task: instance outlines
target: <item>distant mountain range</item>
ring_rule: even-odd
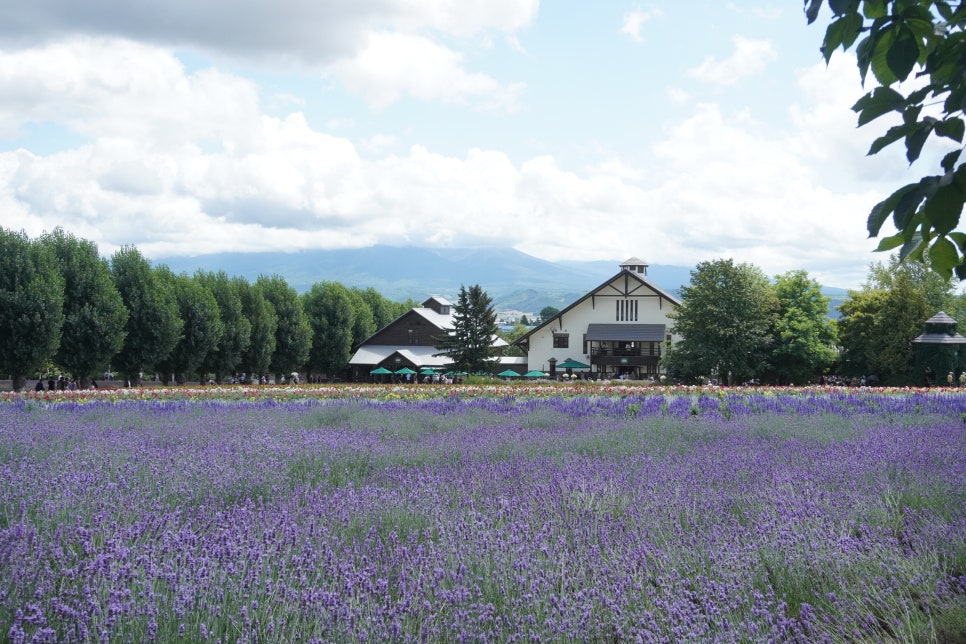
[[[611,261],[582,261],[574,259],[556,262],[549,262],[512,249],[451,249],[412,247],[374,246],[360,249],[317,250],[292,252],[220,253],[188,257],[157,258],[154,263],[165,264],[175,272],[193,273],[198,270],[223,271],[230,276],[240,276],[253,282],[261,275],[280,275],[298,292],[306,292],[315,282],[332,281],[351,287],[372,287],[389,299],[401,301],[411,298],[420,302],[432,295],[440,295],[455,302],[461,285],[470,286],[478,283],[493,299],[495,310],[515,310],[538,313],[545,306],[563,308],[618,272],[622,258]],[[665,265],[649,265],[647,279],[672,295],[679,296],[681,286],[689,284],[692,267]],[[825,294],[838,300],[834,306],[847,296],[845,289],[825,288]]]

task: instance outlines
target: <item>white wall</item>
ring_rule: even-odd
[[[645,289],[650,297],[636,296],[625,298],[616,298],[611,296],[586,299],[573,309],[564,313],[561,321],[554,318],[553,322],[530,336],[528,359],[528,368],[549,371],[549,358],[556,358],[558,363],[570,358],[590,365],[590,355],[583,352],[583,338],[590,323],[663,324],[668,332],[673,322],[667,316],[675,307],[674,303],[666,298],[656,296],[652,291]],[[616,319],[615,308],[615,299],[638,300],[638,319],[634,322],[620,322]],[[565,349],[553,349],[553,330],[566,330],[569,334],[569,347]],[[623,276],[615,276],[611,283],[619,283],[623,287]],[[614,293],[605,287],[596,292]],[[677,342],[678,337],[672,337],[673,342]]]

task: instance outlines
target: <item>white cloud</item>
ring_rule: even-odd
[[[731,85],[746,77],[754,76],[764,70],[768,63],[776,59],[777,54],[770,41],[750,39],[735,35],[733,39],[734,52],[726,58],[719,60],[712,56],[708,55],[699,66],[688,70],[688,74],[693,78],[705,83],[721,85]]]
[[[515,110],[524,86],[520,83],[502,84],[486,74],[468,72],[464,69],[462,55],[422,37],[382,31],[370,33],[368,47],[355,58],[332,65],[331,70],[349,90],[363,95],[373,109],[381,110],[405,97],[456,104],[467,104],[486,109]]]
[[[200,3],[190,0],[172,0],[146,3],[121,0],[13,0],[0,3],[0,41],[11,47],[31,47],[38,43],[82,34],[133,39],[164,45],[195,48],[241,58],[297,59],[312,64],[326,63],[352,56],[364,46],[367,33],[376,26],[411,32],[429,30],[464,37],[491,30],[511,32],[528,25],[537,16],[538,0],[320,0],[252,0],[242,3],[231,0],[210,0]]]
[[[895,176],[864,158],[871,134],[856,129],[849,109],[859,90],[848,60],[805,70],[799,76],[800,98],[783,127],[759,121],[752,113],[705,103],[686,108],[661,134],[648,165],[635,165],[615,154],[587,167],[567,167],[551,155],[515,160],[502,151],[478,148],[449,156],[418,145],[402,153],[391,132],[358,140],[316,131],[299,111],[279,118],[263,113],[254,83],[213,69],[190,73],[169,52],[127,41],[78,38],[59,44],[0,54],[0,125],[11,132],[38,122],[54,123],[83,134],[84,143],[56,153],[0,152],[0,225],[36,234],[60,225],[111,252],[122,244],[136,244],[148,257],[221,251],[345,247],[389,243],[513,246],[546,258],[610,259],[638,254],[653,263],[684,265],[732,254],[736,260],[756,263],[770,274],[802,266],[828,285],[858,285],[854,258],[874,246],[864,235],[865,215]],[[399,45],[424,52],[427,79],[388,80],[399,85],[390,99],[411,96],[478,103],[513,92],[489,79],[484,91],[468,82],[458,55],[412,36]],[[412,58],[395,72],[414,73]],[[444,85],[456,86],[448,96],[438,94]]]
[[[691,98],[690,94],[684,89],[677,87],[667,87],[666,92],[669,99],[676,104],[680,105],[684,105],[690,102]]]
[[[129,137],[147,145],[177,145],[217,139],[228,145],[241,145],[247,137],[247,127],[259,118],[257,90],[249,81],[209,69],[188,75],[174,55],[158,48],[116,39],[76,38],[35,49],[0,53],[0,133],[10,135],[31,123],[56,122],[85,137]]]
[[[645,23],[656,17],[663,15],[662,11],[658,9],[644,10],[638,8],[627,13],[623,17],[620,32],[626,34],[635,42],[643,42],[642,30]]]

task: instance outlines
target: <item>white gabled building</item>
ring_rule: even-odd
[[[528,368],[554,374],[567,370],[556,367],[566,361],[584,363],[589,369],[574,369],[574,373],[584,373],[595,378],[623,376],[632,379],[656,377],[661,373],[659,362],[666,342],[678,340],[670,332],[673,322],[668,316],[681,302],[647,280],[647,264],[634,256],[621,264],[618,273],[520,338],[514,343],[526,350]]]

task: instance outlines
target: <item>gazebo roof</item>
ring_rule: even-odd
[[[920,344],[966,344],[966,338],[955,332],[957,321],[944,312],[940,311],[924,323],[925,332],[914,339],[913,342]]]
[[[957,333],[952,335],[945,333],[924,333],[914,339],[913,342],[923,344],[966,344],[966,338]]]
[[[940,311],[935,315],[927,320],[925,323],[928,324],[957,324],[956,320],[943,311]]]

